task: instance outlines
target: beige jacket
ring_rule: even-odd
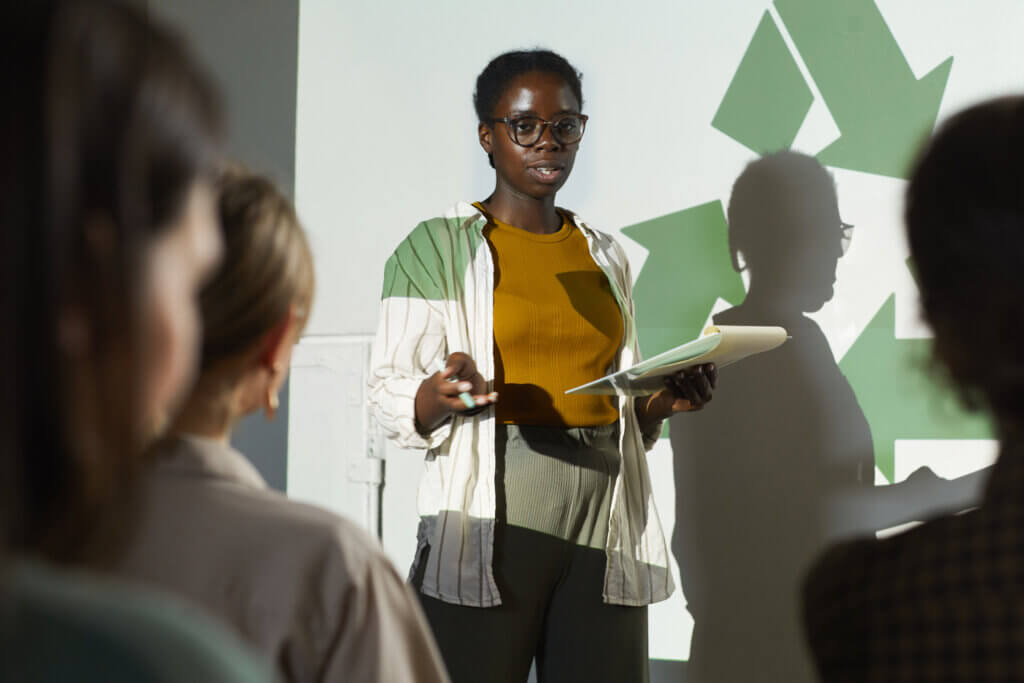
[[[131,544],[117,566],[121,575],[195,601],[235,628],[243,638],[273,660],[283,680],[293,683],[379,681],[436,683],[448,680],[415,596],[399,577],[375,540],[351,523],[323,509],[295,502],[270,489],[242,454],[219,442],[191,436],[171,438],[159,446],[156,461],[143,483],[138,522]]]
[[[395,250],[385,267],[379,325],[370,360],[369,403],[386,436],[400,447],[425,450],[425,464],[418,497],[420,524],[413,576],[425,558],[420,591],[443,601],[466,606],[491,607],[502,604],[493,568],[497,506],[494,407],[490,406],[476,416],[455,415],[425,437],[416,430],[414,402],[419,385],[456,350],[470,354],[484,378],[494,377],[493,291],[495,266],[483,232],[488,218],[469,202],[461,202],[443,215],[420,223]],[[674,590],[667,543],[656,511],[645,452],[658,441],[661,423],[641,431],[632,400],[620,401],[620,472],[615,481],[608,530],[603,601],[612,604],[641,606],[667,599]],[[628,258],[615,240],[573,214],[573,221],[586,236],[592,257],[606,275],[623,315],[624,337],[612,370],[629,367],[639,360]]]

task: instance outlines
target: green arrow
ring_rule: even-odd
[[[813,96],[770,14],[766,11],[762,18],[720,105],[711,125],[758,154],[765,154],[790,147],[813,102]]]
[[[646,358],[698,336],[718,296],[736,305],[745,297],[742,280],[732,266],[729,252],[726,220],[721,202],[717,200],[623,228],[622,232],[646,248],[650,253],[637,277],[634,287],[634,298],[641,351]]]
[[[874,0],[775,0],[774,4],[841,132],[840,138],[817,155],[822,164],[897,178],[905,178],[917,147],[933,128],[953,60],[949,58],[920,80],[916,79]]]
[[[927,371],[932,341],[928,339],[897,340],[894,335],[895,321],[895,297],[891,295],[840,362],[839,366],[850,382],[870,426],[874,443],[876,465],[891,483],[895,475],[894,440],[899,439],[978,439],[993,438],[990,424],[981,416],[966,413],[950,390],[938,384]]]

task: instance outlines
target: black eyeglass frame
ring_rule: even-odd
[[[551,120],[547,120],[537,116],[529,115],[505,116],[507,117],[489,119],[488,122],[492,125],[499,122],[504,123],[508,136],[514,144],[528,148],[537,145],[543,137],[546,130],[550,127],[556,140],[560,143],[566,145],[578,143],[583,137],[589,117],[587,115],[566,113],[562,114]],[[535,120],[541,124],[541,128],[534,143],[526,144],[519,141],[513,130],[513,124],[524,119]],[[578,119],[582,122],[579,137],[570,141],[563,140],[554,124],[569,117]]]

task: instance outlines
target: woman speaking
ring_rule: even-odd
[[[619,244],[569,211],[556,207],[555,195],[568,179],[586,127],[579,73],[562,57],[546,50],[506,53],[492,60],[477,79],[475,96],[479,142],[495,170],[495,189],[483,202],[460,202],[440,217],[421,222],[396,249],[385,267],[380,324],[371,359],[370,400],[382,428],[399,446],[428,449],[419,496],[420,527],[412,577],[454,682],[524,682],[535,657],[540,681],[647,681],[647,604],[667,598],[673,589],[666,545],[653,504],[645,452],[658,438],[663,420],[673,413],[700,408],[711,398],[716,369],[706,365],[670,377],[661,392],[638,399],[565,394],[566,390],[637,361],[637,345],[628,262]]]

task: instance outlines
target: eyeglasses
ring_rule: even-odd
[[[542,137],[546,129],[550,126],[555,139],[562,144],[573,144],[580,141],[583,136],[588,116],[580,114],[565,114],[554,117],[551,121],[534,116],[510,116],[489,120],[492,124],[500,122],[504,123],[510,139],[519,146],[528,147],[536,145]]]
[[[844,256],[849,248],[851,242],[854,225],[840,221],[840,226],[841,240],[840,244],[841,248],[841,252]]]

